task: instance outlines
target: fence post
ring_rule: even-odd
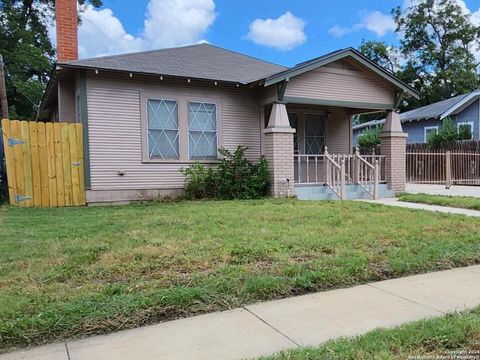
[[[378,158],[376,161],[375,159],[374,170],[374,198],[375,200],[379,199],[379,163]]]
[[[341,161],[341,176],[340,174],[341,180],[340,178],[341,183],[341,187],[340,191],[341,195],[341,200],[345,200],[346,198],[346,190],[345,175],[346,177],[345,170],[345,158],[342,158]]]
[[[451,155],[450,151],[447,151],[446,154],[446,189],[449,189],[451,186],[451,180],[452,182],[451,175]]]

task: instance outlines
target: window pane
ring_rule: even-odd
[[[199,103],[189,103],[189,122],[191,130],[198,130],[200,131],[207,130],[216,131],[216,108],[215,104]]]
[[[149,158],[174,159],[178,159],[179,144],[178,121],[178,106],[176,101],[164,100],[155,100],[149,99],[147,102],[148,139]]]
[[[324,134],[324,128],[325,124],[323,115],[313,114],[305,114],[305,154],[322,154],[324,151],[324,145],[325,141]]]
[[[215,104],[193,102],[188,104],[189,132],[189,159],[217,159],[217,129],[216,108]]]
[[[190,157],[192,159],[215,159],[217,156],[217,148],[216,144],[217,140],[216,133],[212,132],[204,132],[190,131],[189,141]]]

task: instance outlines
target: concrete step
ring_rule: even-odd
[[[296,185],[295,188],[296,195],[299,200],[339,200],[339,197],[334,193],[332,189],[327,186],[321,185]],[[347,200],[364,199],[368,200],[372,197],[359,185],[351,185],[346,185],[346,196]],[[394,192],[391,191],[386,184],[379,184],[379,192],[380,198],[389,198],[395,196]]]

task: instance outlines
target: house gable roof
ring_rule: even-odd
[[[311,60],[299,64],[289,69],[273,75],[266,79],[265,86],[272,85],[304,73],[331,63],[348,57],[352,58],[403,91],[416,98],[420,98],[418,92],[414,89],[400,80],[392,74],[383,68],[373,62],[358,51],[352,48],[348,48],[344,49],[341,49]]]
[[[232,51],[220,48],[206,43],[194,45],[126,54],[85,59],[57,64],[62,67],[69,67],[132,72],[136,73],[213,80],[246,84],[265,78],[288,68],[271,63]]]
[[[400,120],[403,122],[418,121],[430,119],[442,119],[453,114],[459,113],[473,102],[480,98],[480,90],[477,90],[470,93],[460,95],[444,100],[409,111],[400,114]],[[384,119],[380,120],[373,120],[353,127],[354,130],[358,130],[369,127],[380,125],[384,123]]]

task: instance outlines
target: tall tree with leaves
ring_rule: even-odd
[[[53,25],[55,5],[55,0],[0,0],[0,52],[3,56],[7,72],[7,93],[11,118],[31,119],[35,116],[36,108],[40,100],[52,69],[55,55],[55,49],[48,36],[48,30]],[[101,6],[103,0],[78,0],[79,6],[90,4],[95,7]]]
[[[359,51],[377,64],[394,74],[399,71],[400,67],[398,56],[398,49],[384,42],[373,40],[363,40],[361,44],[358,49]]]
[[[397,7],[391,11],[397,26],[396,31],[400,38],[400,44],[398,48],[379,41],[363,41],[359,48],[362,53],[381,66],[392,72],[398,77],[415,88],[421,95],[420,101],[409,97],[401,106],[401,110],[407,110],[420,106],[426,105],[477,89],[480,85],[480,78],[478,72],[478,65],[473,52],[480,48],[480,28],[472,22],[470,14],[465,13],[456,0],[417,0],[408,8]]]
[[[400,43],[400,50],[406,61],[400,76],[404,80],[412,84],[420,90],[421,96],[419,103],[409,105],[424,105],[439,101],[453,96],[471,91],[479,86],[479,76],[477,72],[477,65],[473,51],[480,47],[480,27],[473,24],[470,14],[465,13],[456,0],[418,0],[410,7],[403,10],[399,7],[393,9],[392,13],[397,26],[396,32],[402,36]]]

